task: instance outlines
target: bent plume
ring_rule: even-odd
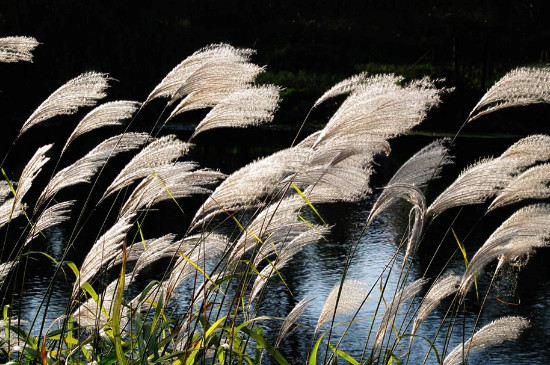
[[[467,122],[472,121],[484,115],[506,108],[529,105],[536,103],[550,103],[550,67],[544,67],[537,68],[531,67],[521,67],[509,72],[493,85],[484,95],[470,113]]]
[[[70,115],[75,113],[82,107],[95,105],[98,100],[106,96],[105,90],[107,89],[109,79],[107,73],[87,72],[67,82],[51,94],[31,115],[24,123],[17,137],[18,138],[26,131],[33,126],[53,117],[59,115]]]
[[[525,330],[530,327],[529,321],[523,317],[515,316],[511,316],[498,319],[488,324],[475,333],[470,339],[454,348],[443,360],[442,365],[458,365],[463,363],[470,353],[484,349],[487,347],[507,341],[516,340],[521,334]]]
[[[26,36],[12,36],[10,37],[6,37],[0,38],[0,62],[8,63],[17,62],[21,61],[32,62],[33,56],[32,51],[40,44],[35,38]]]
[[[69,137],[62,151],[62,154],[72,142],[78,137],[93,130],[106,126],[120,125],[122,120],[131,118],[133,114],[139,106],[139,103],[132,101],[114,101],[112,102],[105,103],[95,108],[86,115],[79,123]]]
[[[158,167],[169,164],[186,154],[189,150],[191,144],[181,141],[174,135],[167,135],[153,141],[132,158],[132,159],[120,172],[106,190],[101,199],[102,200],[111,194],[129,185],[136,180],[143,178],[155,172]],[[195,165],[193,162],[188,164],[190,171]]]

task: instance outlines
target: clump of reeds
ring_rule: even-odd
[[[51,324],[42,323],[38,334],[19,320],[15,326],[5,306],[3,349],[5,359],[46,362],[92,362],[189,363],[261,362],[265,352],[278,363],[288,363],[278,348],[292,327],[296,327],[314,298],[301,298],[284,320],[276,337],[263,334],[263,322],[273,319],[261,304],[271,285],[286,285],[285,270],[311,245],[323,245],[333,226],[323,218],[323,207],[339,201],[363,204],[373,190],[369,179],[376,168],[375,156],[391,153],[390,140],[421,124],[447,91],[428,78],[407,82],[399,76],[360,73],[335,85],[314,103],[312,110],[334,96],[347,96],[325,127],[292,146],[255,161],[226,176],[185,158],[194,145],[171,135],[152,137],[150,133],[131,131],[132,121],[127,123],[125,132],[106,139],[70,165],[58,169],[40,190],[33,183],[52,157],[52,143],[39,148],[16,179],[2,170],[5,179],[0,184],[0,228],[25,215],[27,227],[19,242],[3,242],[9,259],[0,264],[0,286],[29,254],[28,245],[51,227],[69,221],[71,209],[79,199],[85,203],[82,214],[95,214],[86,210],[88,203],[109,208],[100,232],[91,232],[79,217],[72,234],[60,261],[52,258],[58,271],[75,273],[66,313]],[[462,273],[441,275],[421,297],[422,288],[428,281],[426,275],[415,277],[411,266],[429,228],[448,209],[494,200],[489,209],[548,197],[547,161],[550,157],[550,136],[534,135],[521,139],[498,157],[483,159],[467,168],[430,203],[424,194],[427,188],[451,162],[449,140],[437,140],[420,150],[401,166],[380,193],[369,214],[362,234],[381,213],[398,206],[397,201],[408,203],[409,225],[404,233],[405,253],[397,267],[399,246],[382,273],[371,286],[348,277],[357,252],[357,242],[350,242],[341,280],[327,295],[315,325],[307,328],[312,339],[309,363],[316,363],[324,340],[324,360],[342,357],[352,363],[387,363],[407,358],[424,320],[449,297],[455,295],[446,313],[455,318],[474,281],[487,264],[497,260],[496,272],[505,264],[548,244],[550,210],[544,202],[517,209],[477,250]],[[274,121],[281,87],[254,83],[264,68],[251,62],[254,51],[217,43],[203,48],[181,62],[153,89],[144,102],[118,101],[101,104],[84,116],[62,146],[62,155],[89,131],[108,126],[116,129],[156,98],[168,98],[167,108],[174,106],[166,121],[192,110],[210,108],[190,138],[215,128],[251,126]],[[467,122],[501,109],[548,101],[548,68],[513,70],[494,85],[471,111]],[[107,74],[91,72],[75,77],[52,93],[22,125],[18,139],[30,128],[56,116],[74,114],[78,109],[93,106],[106,95],[109,78]],[[491,322],[446,356],[444,365],[466,361],[470,352],[517,337],[529,327],[527,318],[507,317]],[[155,205],[170,200],[182,214],[191,213],[191,224],[159,237],[147,237],[141,226]],[[378,287],[380,295],[359,361],[339,348],[362,308]],[[23,37],[0,38],[0,62],[30,61],[37,41]],[[103,168],[111,158],[123,153],[135,153],[103,191],[98,191]],[[84,235],[95,239],[79,268],[65,257]],[[93,182],[88,193],[59,203],[56,198],[66,187]],[[187,212],[180,204],[193,194],[205,197],[197,212]],[[351,318],[337,342],[333,336],[337,318],[347,315]],[[136,278],[146,278],[151,267],[159,268],[154,281],[143,287]],[[393,269],[398,272],[397,286],[391,294],[386,284]],[[435,332],[431,346],[440,363]],[[26,198],[32,187],[38,192],[36,201]],[[106,199],[115,193],[123,199]],[[48,291],[56,290],[54,280]]]

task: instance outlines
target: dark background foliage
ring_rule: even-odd
[[[181,60],[199,48],[211,43],[226,42],[239,47],[252,47],[258,51],[253,61],[267,66],[267,71],[259,81],[275,83],[285,87],[283,107],[277,117],[285,124],[299,123],[315,99],[336,82],[359,71],[380,72],[394,72],[410,78],[426,75],[445,78],[448,85],[457,87],[455,104],[471,104],[497,79],[513,67],[547,63],[550,44],[550,2],[543,0],[417,0],[344,0],[340,1],[314,0],[249,1],[241,0],[146,0],[142,1],[114,0],[1,0],[0,5],[0,36],[17,35],[33,35],[43,44],[35,51],[35,65],[22,64],[0,69],[0,107],[4,124],[20,124],[45,97],[61,84],[84,71],[95,70],[109,73],[119,81],[109,92],[110,98],[143,100],[151,89]],[[451,105],[446,113],[449,118],[461,122],[468,108],[460,111]]]

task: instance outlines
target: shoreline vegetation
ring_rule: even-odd
[[[291,363],[280,348],[289,332],[298,327],[311,302],[318,299],[324,303],[314,327],[307,328],[309,347],[302,357],[308,364],[341,362],[375,364],[408,363],[421,356],[426,363],[461,364],[474,355],[529,334],[532,318],[512,311],[487,323],[482,316],[492,287],[504,279],[499,274],[528,265],[529,258],[550,241],[549,185],[550,135],[531,134],[512,139],[501,155],[479,159],[449,181],[446,172],[460,138],[479,139],[479,135],[467,133],[470,125],[484,123],[489,117],[550,102],[550,67],[521,67],[506,72],[475,104],[463,106],[464,122],[450,137],[415,129],[440,107],[454,90],[429,77],[407,78],[391,73],[378,74],[362,71],[335,83],[313,102],[301,126],[307,125],[309,115],[329,104],[336,107],[321,129],[309,134],[300,127],[290,145],[226,174],[188,159],[197,141],[217,129],[250,128],[273,123],[285,90],[277,85],[258,81],[267,67],[251,62],[256,50],[219,43],[200,48],[175,66],[142,102],[124,100],[102,103],[114,79],[109,74],[91,71],[75,76],[54,90],[24,121],[2,161],[3,179],[0,183],[0,232],[3,238],[0,273],[4,295],[0,355],[8,363],[186,364]],[[263,312],[262,302],[274,285],[293,293],[292,282],[284,271],[308,248],[326,243],[335,226],[326,213],[336,203],[361,203],[374,193],[371,178],[378,167],[376,160],[392,154],[393,139],[414,134],[437,138],[409,156],[382,188],[356,238],[345,243],[341,277],[324,298],[297,297],[295,307],[283,318]],[[486,208],[476,225],[496,210],[515,208],[475,251],[465,245],[452,223],[444,228],[454,245],[450,255],[464,260],[460,272],[444,266],[434,277],[410,269],[420,250],[433,249],[432,260],[447,249],[427,239],[443,220],[474,204]],[[357,260],[359,240],[378,218],[391,210],[405,214],[407,223],[399,235],[398,246],[372,284],[349,278],[353,262]],[[19,282],[37,256],[51,261],[52,276],[35,317],[29,322],[16,316],[26,289]],[[38,42],[32,37],[0,37],[0,67],[31,60]],[[49,120],[62,116],[72,131],[63,141],[41,141],[39,146],[24,143],[28,135]],[[186,142],[167,132],[161,126],[187,114],[202,116]],[[72,285],[64,314],[47,323],[50,302],[60,280]],[[70,233],[58,258],[41,247],[53,226],[68,225]],[[166,217],[170,231],[151,237],[146,227],[147,217],[170,205],[177,217]],[[359,334],[362,346],[351,353],[343,350],[354,323],[365,320],[370,322],[369,332]],[[165,100],[165,109],[142,131],[133,121],[158,99]],[[426,319],[435,308],[446,313],[435,331],[420,332]],[[80,154],[79,143],[98,130],[107,130],[104,140]],[[83,239],[92,239],[91,247],[77,264],[67,258]],[[29,156],[18,171],[5,168],[7,161],[22,160],[21,144]],[[183,201],[201,196],[200,206],[192,213],[183,208]],[[426,354],[412,354],[414,342],[427,343]],[[377,303],[373,312],[362,312],[367,301]],[[112,160],[124,160],[122,167],[113,172]],[[88,224],[94,214],[101,225],[94,229]],[[473,328],[465,328],[463,318],[472,316]],[[275,321],[278,334],[267,333]],[[436,180],[446,181],[444,187],[433,185]]]

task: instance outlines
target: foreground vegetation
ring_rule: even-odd
[[[309,245],[322,245],[333,227],[322,211],[339,202],[361,202],[373,193],[370,182],[376,159],[391,152],[389,140],[418,126],[449,90],[426,78],[407,82],[400,76],[357,74],[336,84],[314,103],[312,110],[337,97],[346,97],[324,128],[267,157],[254,161],[228,176],[186,159],[196,137],[215,128],[243,127],[271,122],[277,109],[281,87],[254,83],[264,68],[249,62],[255,51],[219,44],[202,48],[177,65],[142,102],[114,101],[98,105],[81,119],[55,158],[53,144],[40,145],[19,174],[2,171],[4,179],[0,185],[0,227],[5,233],[0,277],[8,294],[35,255],[46,256],[55,263],[54,278],[61,272],[73,283],[65,314],[48,324],[38,316],[29,324],[13,316],[14,295],[4,296],[2,355],[6,361],[29,363],[258,363],[262,361],[291,362],[278,350],[288,333],[298,325],[312,298],[301,298],[285,319],[263,314],[261,303],[273,282],[289,290],[284,269]],[[422,340],[430,345],[424,361],[451,364],[466,362],[471,353],[518,337],[529,328],[529,318],[504,316],[469,333],[456,322],[474,297],[481,315],[487,296],[478,286],[478,274],[495,261],[494,277],[507,267],[525,265],[530,252],[547,244],[550,234],[549,180],[550,136],[533,134],[517,141],[498,157],[483,159],[468,167],[431,201],[426,200],[425,191],[450,163],[453,140],[435,140],[410,157],[390,179],[372,207],[359,236],[363,236],[382,212],[406,209],[409,221],[398,249],[372,286],[348,278],[350,265],[357,259],[358,239],[348,242],[342,277],[327,296],[315,327],[308,329],[312,342],[307,354],[308,363],[339,361],[383,364],[408,362],[413,342]],[[464,272],[443,271],[435,278],[413,277],[410,268],[429,231],[446,211],[491,201],[487,213],[511,205],[519,208],[496,229],[474,255],[469,254],[456,234],[457,254],[464,256]],[[511,71],[493,86],[473,108],[463,126],[503,109],[550,101],[550,71],[546,68],[522,68]],[[81,108],[95,106],[105,95],[111,79],[107,74],[89,72],[76,77],[54,91],[23,123],[13,146],[21,141],[29,130],[59,115],[73,115]],[[137,114],[158,98],[168,99],[168,116],[159,116],[158,125],[197,109],[209,109],[186,143],[173,135],[132,130],[132,122]],[[141,226],[151,212],[167,201],[185,216],[181,202],[195,194],[205,197],[188,226],[150,238]],[[352,356],[340,348],[368,298],[379,302],[362,350]],[[33,241],[48,234],[48,229],[62,223],[73,226],[60,261],[43,251],[31,250]],[[61,161],[89,131],[106,127],[125,128],[64,167]],[[30,61],[37,42],[28,37],[0,38],[0,61]],[[430,339],[416,334],[432,310],[445,304],[446,318]],[[79,266],[66,258],[81,236],[98,237]],[[103,191],[97,191],[107,163],[113,159],[132,155]],[[84,231],[91,206],[107,208],[100,232]],[[88,192],[60,202],[61,191],[75,185],[88,185]],[[58,161],[50,178],[40,187],[37,178],[50,159]],[[264,323],[275,320],[279,323],[278,336],[264,336]],[[46,313],[57,284],[53,278],[41,305]],[[391,271],[400,273],[396,290],[386,289]],[[17,223],[26,227],[13,241],[9,228]],[[447,347],[453,336],[465,342],[453,349]],[[164,270],[151,279],[151,269],[161,263]],[[437,337],[445,337],[443,349],[435,346]],[[15,157],[7,153],[2,164]]]

